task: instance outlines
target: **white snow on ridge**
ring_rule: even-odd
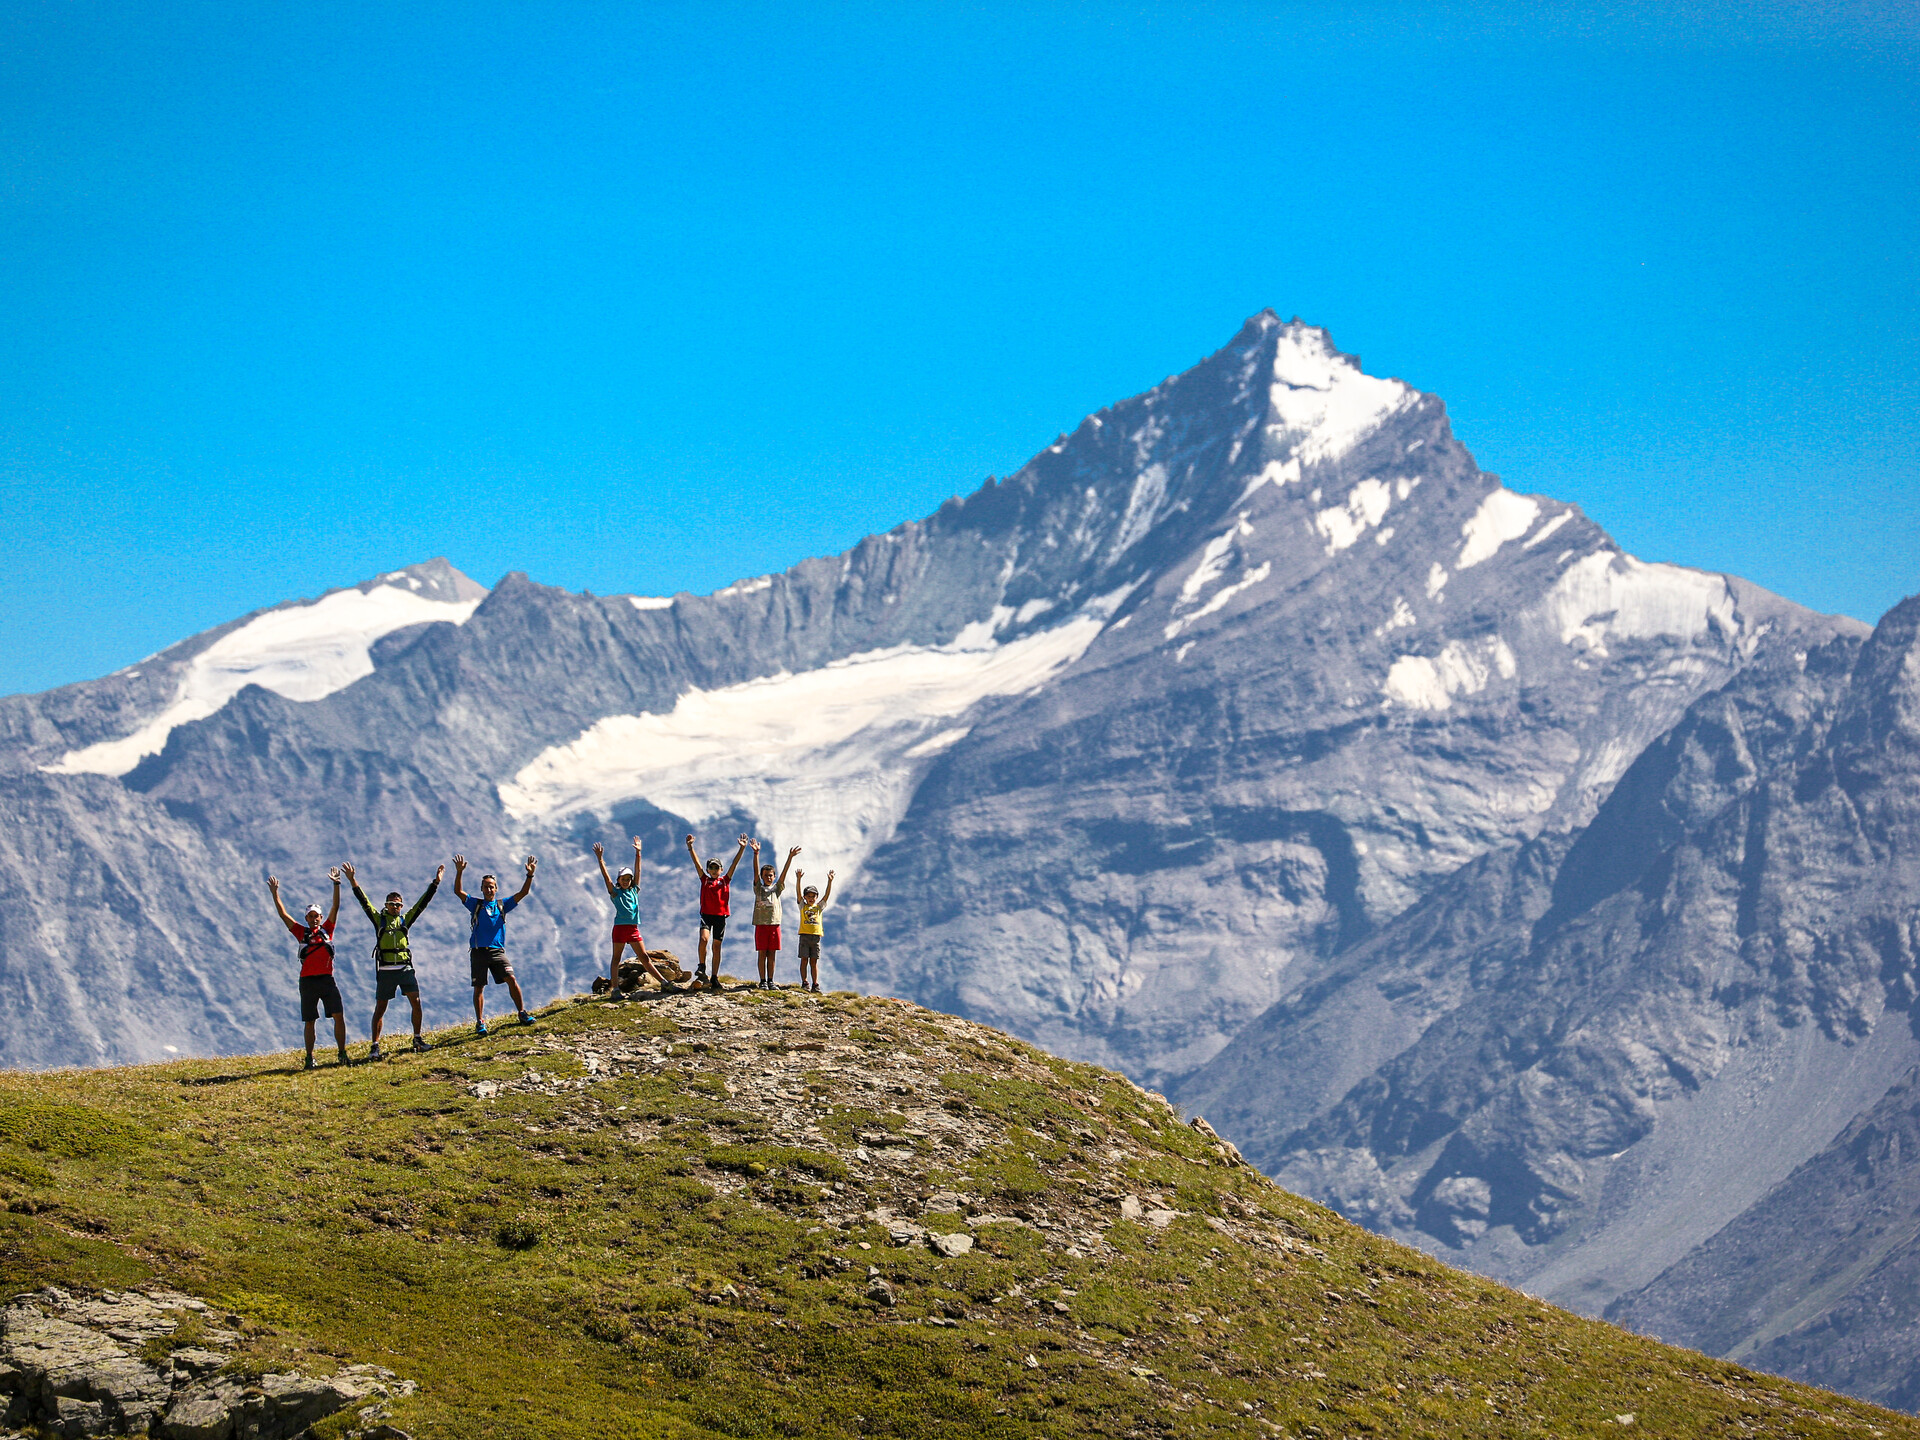
[[[1469,568],[1491,557],[1506,543],[1524,535],[1537,519],[1540,507],[1537,500],[1500,487],[1490,492],[1462,527],[1464,543],[1455,567],[1456,571]]]
[[[643,611],[666,609],[671,608],[675,602],[673,597],[663,597],[630,595],[626,597],[635,609]]]
[[[1743,629],[1734,597],[1724,576],[1658,563],[1650,564],[1609,549],[1589,554],[1567,566],[1536,611],[1564,645],[1582,644],[1593,655],[1605,657],[1609,637],[1640,639],[1666,637],[1687,641],[1700,640],[1716,628],[1731,642]]]
[[[145,756],[160,752],[173,728],[214,714],[245,686],[254,683],[295,701],[314,701],[341,689],[373,671],[369,648],[382,636],[413,624],[435,621],[466,622],[480,601],[435,601],[388,583],[367,590],[339,590],[312,603],[268,611],[219,639],[186,664],[174,702],[132,734],[72,751],[44,769],[51,773],[125,775]]]
[[[638,798],[701,824],[737,809],[754,815],[763,835],[808,847],[809,870],[837,868],[844,879],[892,834],[930,757],[964,737],[966,730],[951,723],[984,698],[1029,691],[1081,656],[1106,623],[1097,606],[1053,628],[1000,646],[969,632],[970,648],[902,646],[858,655],[800,674],[781,674],[712,691],[690,690],[679,697],[671,713],[606,717],[568,744],[548,748],[499,788],[503,806],[518,821],[540,821]]]
[[[1306,465],[1340,457],[1391,415],[1416,403],[1417,392],[1398,381],[1369,376],[1333,350],[1321,332],[1291,327],[1278,340],[1269,395],[1269,432],[1298,438],[1293,456]]]

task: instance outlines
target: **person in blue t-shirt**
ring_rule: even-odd
[[[531,892],[537,863],[535,856],[526,856],[524,884],[516,894],[503,900],[498,898],[498,881],[492,873],[482,876],[480,897],[471,897],[464,893],[462,878],[466,863],[463,855],[455,855],[454,893],[471,914],[470,963],[476,1031],[480,1036],[489,1033],[484,1018],[484,992],[489,979],[507,985],[521,1025],[530,1025],[533,1021],[524,1004],[523,996],[505,949],[504,933],[505,917]]]

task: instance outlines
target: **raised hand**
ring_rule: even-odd
[[[443,864],[437,867],[434,879],[436,884],[443,878],[445,871],[445,866]]]
[[[275,876],[269,875],[267,878],[267,883],[270,890],[273,894],[277,895],[279,891],[279,882]]]
[[[830,883],[835,877],[835,873],[833,870],[829,870],[827,878]]]
[[[744,842],[752,849],[756,856],[758,856],[761,848],[760,843],[756,840],[749,839]]]
[[[739,837],[739,843],[741,847],[747,847],[753,844],[748,835],[743,833]]]
[[[525,869],[528,876],[532,876],[537,866],[537,862],[536,857],[530,855],[526,857],[525,865]]]
[[[463,854],[456,854],[453,858],[453,862],[455,866],[456,872],[463,871],[466,866],[465,858]]]
[[[350,862],[342,862],[340,868],[351,884],[356,881],[356,870],[354,865]]]
[[[789,860],[799,855],[802,851],[802,847],[797,845],[792,847],[788,853]]]
[[[604,853],[604,846],[599,842],[595,842],[593,846],[593,853],[598,857],[602,857]]]
[[[328,874],[330,879],[337,885],[340,881],[342,873],[340,867],[334,867],[329,869]]]
[[[632,845],[637,854],[642,850],[642,841],[640,837],[636,836],[632,838]]]

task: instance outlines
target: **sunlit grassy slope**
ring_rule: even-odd
[[[421,1383],[393,1419],[417,1437],[1278,1435],[1920,1435],[1920,1422],[1633,1336],[1434,1263],[1276,1188],[1122,1078],[899,1001],[746,992],[641,1003],[572,1002],[484,1039],[447,1031],[432,1054],[302,1074],[287,1055],[0,1079],[0,1266],[11,1286],[130,1287],[154,1280],[219,1302],[247,1318],[248,1365],[306,1369],[373,1360]],[[972,1252],[948,1258],[929,1243],[944,1233],[974,1236]]]

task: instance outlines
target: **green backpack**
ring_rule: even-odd
[[[389,915],[382,911],[380,915],[373,956],[377,967],[384,965],[392,968],[411,964],[410,942],[406,917]]]

